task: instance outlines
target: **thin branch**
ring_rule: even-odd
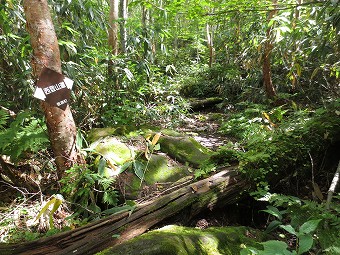
[[[11,117],[15,117],[16,115],[16,113],[9,109],[7,109],[7,108],[0,105],[0,109],[1,109],[7,112]]]
[[[215,13],[206,13],[205,16],[211,16],[218,15],[235,12],[261,12],[276,11],[293,9],[301,6],[316,5],[321,4],[325,4],[329,1],[316,1],[312,2],[308,2],[299,4],[286,4],[286,7],[270,8],[270,6],[266,7],[256,8],[245,8],[243,9],[241,8],[226,10]]]
[[[337,185],[339,181],[340,177],[340,162],[339,160],[338,166],[333,178],[332,182],[328,191],[327,199],[326,204],[326,210],[329,210],[331,201]]]
[[[315,183],[314,180],[314,162],[312,157],[309,151],[308,153],[310,158],[311,164],[312,177],[312,181],[313,187]]]

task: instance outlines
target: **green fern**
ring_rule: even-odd
[[[118,191],[111,188],[111,189],[108,190],[104,192],[103,201],[105,203],[111,205],[116,206],[118,202]]]
[[[100,177],[102,178],[98,181],[99,183],[100,184],[101,184],[104,190],[106,190],[110,188],[111,186],[112,188],[112,186],[115,181],[115,179],[113,178]]]
[[[18,114],[16,119],[9,125],[11,126],[0,133],[0,154],[9,155],[14,162],[19,160],[23,156],[25,152],[36,152],[43,149],[47,148],[49,141],[48,137],[46,133],[46,128],[44,123],[41,119],[37,119],[33,117],[31,113],[27,112],[23,112]]]
[[[5,111],[1,109],[0,110],[0,130],[3,129],[5,129],[6,125],[8,124],[9,114]]]

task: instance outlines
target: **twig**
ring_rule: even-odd
[[[332,180],[332,182],[328,191],[327,199],[326,204],[326,210],[329,210],[330,208],[330,204],[337,185],[339,181],[340,177],[340,161],[339,161],[337,169]]]
[[[11,110],[4,107],[0,105],[0,109],[1,109],[7,112],[11,117],[15,117],[16,115],[16,113]]]
[[[312,177],[312,183],[314,186],[315,181],[314,183],[314,162],[312,157],[309,151],[308,153],[311,161],[311,165]]]

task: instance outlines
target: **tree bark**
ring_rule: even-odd
[[[270,55],[273,48],[273,44],[272,42],[271,35],[272,27],[269,27],[266,32],[266,40],[264,45],[263,62],[263,81],[266,93],[268,98],[271,99],[275,99],[276,95],[276,91],[273,85],[271,75],[271,68]],[[277,6],[277,0],[273,0],[273,7],[274,9],[269,12],[268,21],[270,21],[274,16],[277,12],[276,8]]]
[[[120,0],[120,7],[119,5],[120,12],[120,16],[122,20],[120,23],[120,27],[121,45],[121,50],[123,54],[125,54],[127,50],[127,35],[126,22],[128,18],[128,10],[127,8],[128,0]]]
[[[214,36],[213,30],[207,22],[206,26],[207,42],[209,50],[209,67],[211,68],[213,64],[215,61],[215,51],[213,41],[213,34]]]
[[[179,213],[186,212],[185,217],[187,219],[196,215],[207,208],[211,209],[229,204],[234,203],[241,198],[243,190],[249,188],[249,184],[239,176],[237,172],[231,167],[208,178],[189,184],[185,182],[167,190],[162,193],[152,197],[151,200],[146,200],[138,205],[131,215],[127,211],[113,215],[99,221],[77,229],[34,241],[22,244],[0,245],[0,254],[4,255],[13,254],[37,255],[42,254],[46,255],[51,254],[55,255],[62,254],[93,254],[109,247],[118,245],[143,233],[156,224]]]
[[[152,54],[150,53],[149,40],[148,28],[150,21],[150,12],[143,3],[142,6],[142,23],[143,33],[142,31],[144,43],[143,44],[144,50],[144,54],[143,52],[144,59],[147,59],[149,54]]]
[[[31,44],[33,49],[33,58],[31,63],[34,77],[38,78],[43,68],[47,67],[61,74],[61,65],[59,48],[57,39],[49,10],[48,4],[46,0],[24,0],[23,3],[27,24],[26,22],[27,29],[30,35]],[[69,168],[75,163],[83,163],[83,159],[77,151],[75,146],[76,134],[76,127],[69,105],[65,110],[52,106],[43,101],[41,105],[44,112],[52,149],[53,150],[57,167],[58,177],[61,178],[65,170]]]
[[[119,0],[110,0],[109,22],[108,37],[108,43],[111,50],[112,57],[113,56],[117,56],[118,54],[118,24]],[[111,57],[108,63],[108,75],[109,81],[113,81],[114,87],[118,90],[119,88],[117,76],[117,70],[114,66],[115,62]]]

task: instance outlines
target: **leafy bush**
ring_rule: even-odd
[[[78,217],[80,216],[89,220],[98,218],[102,215],[103,211],[109,207],[116,206],[118,201],[118,192],[114,189],[113,184],[115,180],[114,178],[105,176],[106,175],[95,170],[95,166],[83,165],[82,166],[76,165],[66,171],[66,174],[60,182],[63,184],[61,191],[64,195],[64,197],[70,197],[69,201],[74,205],[75,211],[73,217]]]
[[[268,233],[279,232],[278,236],[279,240],[272,240],[261,243],[265,249],[261,250],[251,247],[245,247],[240,254],[273,254],[272,251],[276,254],[302,254],[313,249],[328,254],[336,254],[340,249],[340,220],[339,215],[340,207],[338,201],[331,204],[331,210],[325,210],[325,203],[320,204],[309,200],[302,200],[296,197],[277,194],[271,194],[267,192],[260,200],[269,201],[272,205],[267,206],[266,212],[276,219],[270,222],[265,232]],[[296,238],[294,242],[287,246],[291,237]]]
[[[241,71],[238,66],[228,65],[221,65],[217,64],[210,68],[206,65],[195,64],[185,68],[181,71],[183,76],[182,81],[181,93],[185,96],[202,98],[203,97],[212,97],[218,95],[222,96],[228,100],[233,101],[238,98],[243,90],[245,83],[242,77]]]
[[[258,182],[265,179],[270,172],[272,178],[278,173],[289,175],[294,174],[301,176],[310,176],[310,157],[313,155],[317,164],[319,158],[318,155],[333,142],[339,140],[340,120],[338,111],[340,104],[339,100],[327,106],[320,108],[314,111],[310,110],[304,110],[294,111],[280,107],[266,112],[258,108],[254,109],[252,108],[245,110],[245,116],[238,114],[233,115],[228,122],[224,123],[221,128],[221,132],[235,137],[241,139],[239,147],[242,147],[244,152],[238,153],[238,158],[240,166],[240,171],[244,173],[247,177]]]

